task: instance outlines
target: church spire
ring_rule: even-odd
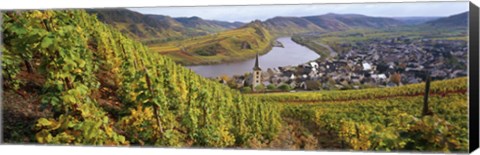
[[[261,70],[259,66],[258,57],[258,51],[256,55],[255,65],[253,69],[254,70]]]
[[[256,55],[255,66],[253,68],[253,72],[251,76],[252,78],[252,89],[253,91],[257,91],[257,86],[261,85],[262,81],[261,72],[262,72],[260,66],[259,68],[258,51]]]

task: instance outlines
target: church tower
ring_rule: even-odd
[[[261,75],[261,68],[259,67],[258,56],[258,51],[257,53],[255,63],[255,65],[253,69],[253,72],[252,77],[253,75],[252,90],[255,91],[256,91],[256,87],[261,84],[262,80],[260,79],[262,78]]]

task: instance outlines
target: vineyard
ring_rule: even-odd
[[[151,52],[145,46],[126,37],[112,28],[103,24],[82,10],[72,11],[41,11],[7,12],[3,14],[3,41],[2,74],[4,78],[4,94],[3,105],[4,129],[3,135],[5,143],[32,143],[84,145],[145,145],[187,147],[248,147],[250,141],[265,143],[275,137],[280,127],[279,114],[274,105],[265,103],[253,98],[245,97],[223,85],[203,78],[189,70],[176,64],[172,60]]]
[[[404,96],[409,96],[422,95],[425,90],[425,83],[420,83],[416,84],[412,84],[399,87],[378,88],[362,89],[358,90],[338,91],[333,91],[311,92],[283,93],[257,94],[253,94],[250,96],[260,96],[264,100],[276,102],[321,102],[336,101],[363,100],[383,98],[391,97]],[[467,78],[459,78],[432,82],[430,89],[430,93],[435,94],[441,94],[459,92],[466,92],[468,87],[467,86]]]
[[[433,115],[422,116],[424,83],[408,85],[394,88],[377,88],[362,90],[290,93],[254,94],[250,95],[271,102],[276,102],[283,107],[282,117],[294,119],[304,123],[303,126],[314,126],[309,130],[317,137],[319,146],[325,149],[377,150],[381,151],[406,150],[439,151],[443,152],[456,151],[468,151],[468,107],[466,89],[467,91],[467,77],[448,80],[432,82],[429,103]]]
[[[464,151],[468,149],[467,117],[468,111],[466,91],[468,87],[466,77],[432,82],[429,99],[431,114],[422,116],[424,83],[388,88],[377,88],[357,90],[287,93],[253,94],[246,95],[217,82],[204,78],[185,68],[157,52],[152,52],[145,46],[123,35],[117,30],[100,22],[96,18],[82,10],[58,11],[15,11],[3,13],[2,77],[3,81],[2,115],[3,119],[3,143],[23,143],[125,146],[132,145],[149,146],[239,148],[310,149],[337,149],[393,151],[400,150],[440,151],[445,152]]]
[[[148,45],[152,52],[157,52],[167,56],[180,63],[185,65],[212,64],[226,62],[245,60],[254,57],[257,52],[261,54],[268,52],[271,48],[271,44],[273,37],[265,27],[259,23],[250,23],[243,27],[202,36],[192,37],[182,40],[177,40],[161,43],[148,44]]]

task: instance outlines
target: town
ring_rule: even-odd
[[[369,88],[376,87],[391,87],[422,82],[428,73],[434,80],[448,79],[463,76],[467,76],[467,50],[466,41],[458,40],[411,39],[403,36],[384,40],[375,39],[363,42],[356,42],[354,47],[350,44],[342,44],[343,47],[349,47],[350,51],[339,51],[332,56],[325,59],[319,59],[294,66],[286,66],[261,70],[261,61],[259,68],[258,55],[254,68],[253,73],[247,73],[230,77],[220,77],[216,80],[232,88],[238,89],[244,92],[294,91],[336,90]]]

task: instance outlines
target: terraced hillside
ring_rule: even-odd
[[[268,52],[272,45],[273,38],[269,31],[264,26],[261,22],[255,21],[242,27],[232,30],[224,31],[204,36],[194,37],[178,41],[173,41],[164,43],[152,44],[149,45],[151,51],[165,55],[180,63],[185,65],[204,64],[209,64],[243,60],[254,57],[257,52],[261,54]]]
[[[256,99],[243,96],[238,92],[216,82],[204,78],[177,64],[167,57],[149,51],[147,47],[127,37],[115,29],[98,21],[96,17],[90,15],[83,10],[34,11],[8,12],[3,14],[2,74],[3,78],[2,111],[3,143],[29,143],[81,145],[105,145],[109,146],[128,145],[186,147],[252,147],[252,144],[267,144],[275,138],[281,129],[278,112],[273,104],[264,103]]]
[[[432,82],[429,101],[429,109],[431,114],[422,116],[424,83],[388,88],[379,88],[359,90],[287,93],[253,94],[249,95],[265,101],[275,102],[283,106],[282,116],[284,120],[298,120],[308,134],[316,138],[317,148],[328,149],[376,150],[390,151],[395,150],[410,150],[444,152],[453,151],[464,152],[468,150],[468,124],[467,78],[454,79]]]

